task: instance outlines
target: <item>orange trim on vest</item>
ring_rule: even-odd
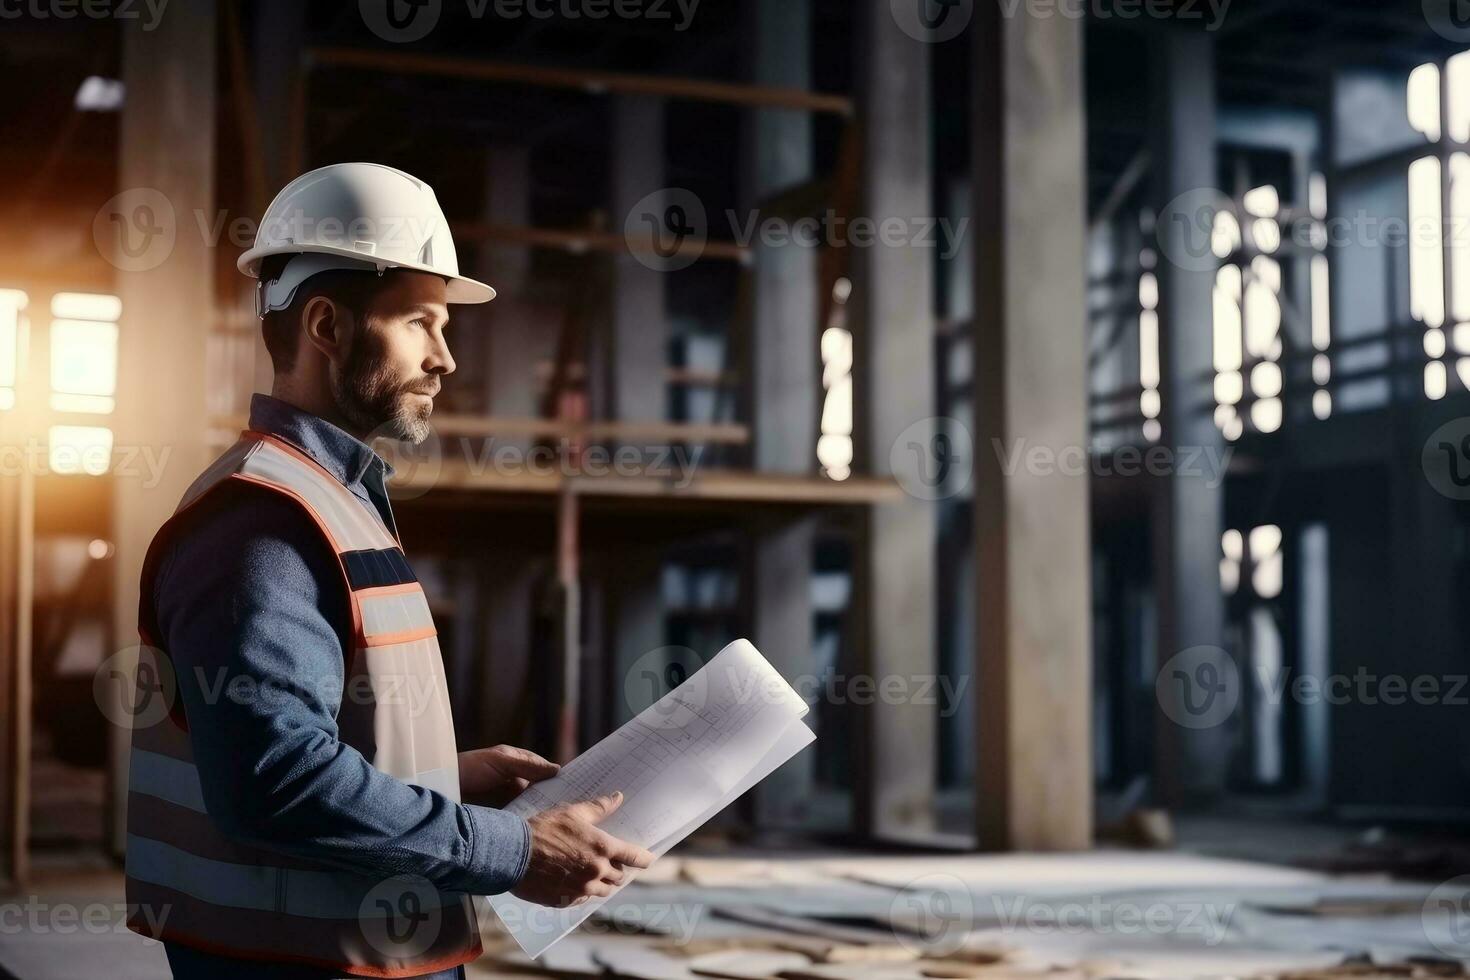
[[[412,642],[437,636],[437,631],[432,625],[425,628],[378,634],[360,640],[362,647],[368,649]]]

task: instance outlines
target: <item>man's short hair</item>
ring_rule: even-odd
[[[373,271],[333,270],[312,276],[301,284],[288,307],[282,310],[267,312],[262,321],[263,338],[276,373],[283,373],[294,369],[300,335],[300,317],[305,304],[314,297],[325,295],[350,310],[358,321],[397,270],[391,269],[382,276]],[[264,283],[278,278],[292,254],[267,256],[261,264],[260,277]]]

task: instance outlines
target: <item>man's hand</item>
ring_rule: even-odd
[[[458,759],[461,794],[465,801],[497,807],[503,807],[522,792],[530,783],[550,778],[559,772],[559,766],[528,750],[506,745],[497,746],[460,753]]]
[[[655,858],[650,852],[617,839],[594,826],[620,807],[624,795],[619,793],[573,804],[563,804],[541,812],[529,820],[532,836],[532,853],[526,874],[512,892],[516,897],[536,904],[560,908],[580,904],[590,898],[608,896],[623,881],[625,868],[646,869]]]

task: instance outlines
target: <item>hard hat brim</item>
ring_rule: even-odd
[[[237,268],[246,275],[258,279],[262,260],[273,255],[316,254],[334,255],[379,265],[383,268],[394,268],[422,272],[444,278],[447,282],[446,303],[470,305],[487,303],[498,294],[493,287],[474,279],[459,275],[449,275],[429,265],[410,262],[384,262],[355,249],[325,245],[313,245],[308,247],[286,248],[273,247],[253,248],[243,254],[237,262]]]

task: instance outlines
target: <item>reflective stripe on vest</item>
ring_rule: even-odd
[[[152,937],[244,959],[312,964],[352,975],[379,977],[410,976],[449,968],[479,956],[480,944],[473,903],[467,895],[441,893],[422,878],[372,878],[245,844],[223,834],[209,815],[181,709],[148,712],[145,702],[172,684],[171,661],[145,637],[140,659],[130,770],[126,877],[131,929]],[[302,451],[275,437],[248,432],[189,488],[174,518],[229,480],[247,482],[294,499],[313,520],[339,559],[353,618],[353,641],[337,717],[340,742],[359,750],[376,768],[402,780],[459,800],[458,764],[443,663],[428,602],[395,540],[376,513]],[[233,697],[227,678],[210,678],[205,696]],[[173,519],[155,537],[155,549],[177,530]],[[143,602],[152,595],[151,564],[144,567]]]

